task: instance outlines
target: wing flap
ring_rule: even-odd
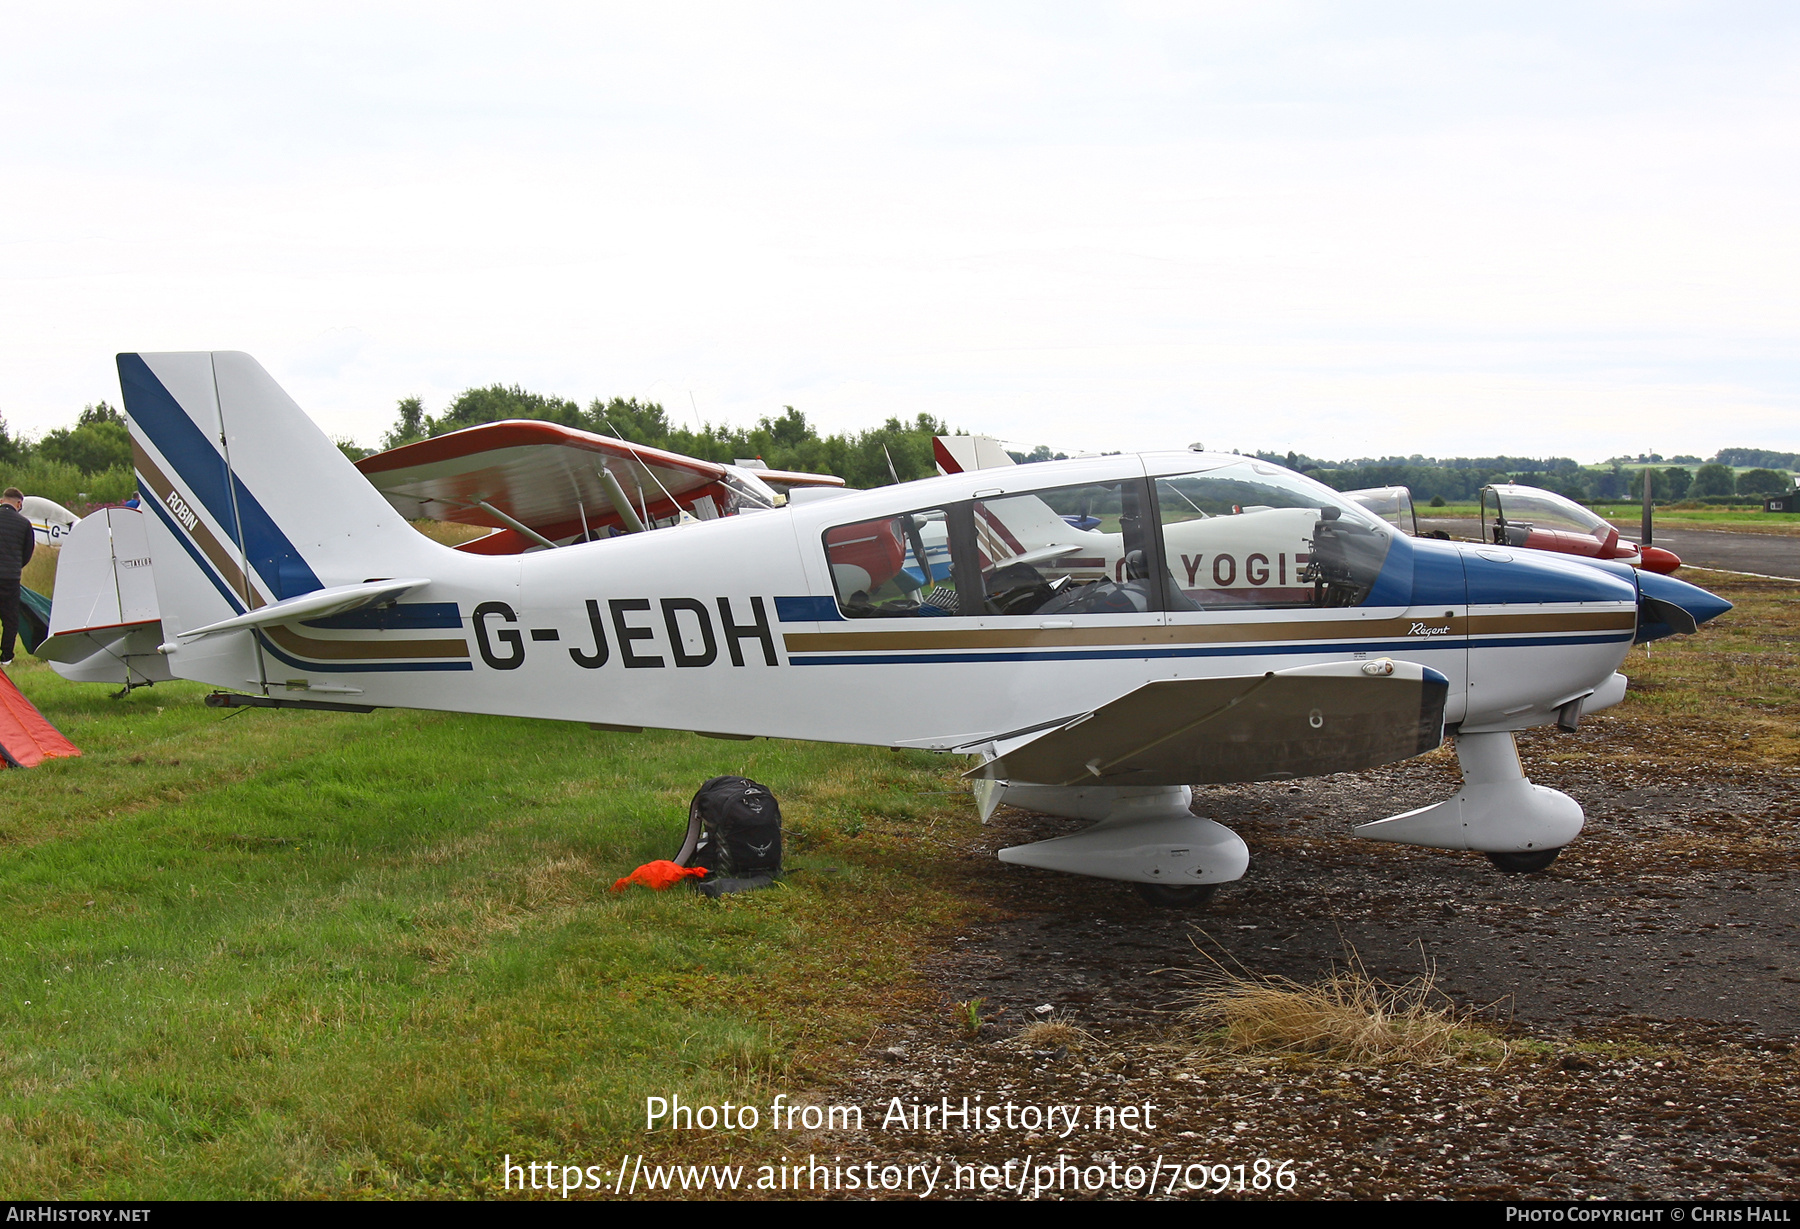
[[[1441,744],[1448,683],[1443,675],[1414,663],[1378,659],[1300,667],[1261,675],[1155,681],[1002,753],[968,775],[990,779],[1058,785],[1177,785],[1277,779],[1359,770],[1412,757]]]

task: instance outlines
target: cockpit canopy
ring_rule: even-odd
[[[1189,471],[1018,489],[1018,471],[1009,472],[1011,490],[979,491],[972,497],[830,527],[823,535],[839,608],[846,617],[1032,617],[1043,619],[1165,611],[1359,605],[1371,589],[1395,533],[1377,517],[1321,484],[1260,461],[1190,457]],[[1044,466],[1046,481],[1066,471]],[[1123,466],[1139,467],[1136,458],[1120,458]]]
[[[1618,531],[1590,510],[1555,492],[1518,484],[1491,484],[1482,490],[1483,539],[1498,545],[1525,547],[1534,531],[1555,536],[1567,548],[1581,544],[1578,539],[1593,539],[1594,547],[1577,553],[1593,554],[1610,547],[1618,540]]]

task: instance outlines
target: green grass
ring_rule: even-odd
[[[1728,528],[1732,530],[1787,535],[1800,535],[1800,514],[1767,513],[1756,509],[1722,508],[1659,508],[1655,510],[1654,526],[1676,528]],[[1635,505],[1601,505],[1594,508],[1598,514],[1635,535],[1641,523],[1641,504]]]
[[[641,1146],[644,1097],[675,1094],[699,1103],[794,1092],[916,988],[913,964],[929,939],[967,911],[925,830],[975,821],[953,778],[961,763],[920,754],[778,742],[728,743],[675,734],[607,735],[565,724],[407,712],[364,715],[205,709],[200,685],[161,685],[113,702],[104,687],[70,685],[36,663],[13,676],[84,755],[5,775],[0,861],[0,1198],[467,1195],[496,1191],[500,1156],[604,1165]],[[610,893],[612,880],[677,848],[691,791],[703,778],[730,770],[765,781],[784,805],[791,872],[784,887],[715,904],[686,891]],[[773,1141],[725,1138],[716,1153],[755,1154]]]
[[[1680,576],[1733,602],[1735,607],[1689,636],[1676,636],[1634,648],[1620,669],[1630,678],[1632,689],[1627,704],[1613,711],[1617,719],[1641,722],[1654,731],[1658,753],[1698,757],[1718,768],[1735,762],[1790,768],[1800,767],[1800,585],[1685,567]]]
[[[1655,527],[1704,529],[1717,528],[1738,531],[1800,536],[1800,514],[1772,514],[1753,509],[1725,508],[1672,508],[1659,506],[1655,512]],[[1591,510],[1620,528],[1623,535],[1635,541],[1641,521],[1641,503],[1609,503],[1593,505]],[[1479,521],[1480,507],[1474,503],[1451,503],[1439,509],[1420,503],[1416,507],[1419,518],[1453,518]]]

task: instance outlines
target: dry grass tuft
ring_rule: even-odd
[[[1426,1065],[1446,1065],[1470,1050],[1504,1049],[1504,1043],[1472,1028],[1469,1013],[1461,1011],[1438,989],[1433,970],[1396,987],[1370,975],[1352,951],[1345,964],[1317,983],[1303,984],[1284,977],[1264,977],[1232,972],[1220,965],[1190,996],[1185,1019],[1213,1032],[1228,1050],[1304,1055],[1354,1062],[1408,1062]]]
[[[1027,1024],[1015,1037],[1023,1047],[1034,1050],[1050,1050],[1066,1047],[1074,1050],[1094,1040],[1091,1034],[1065,1019],[1052,1017]]]

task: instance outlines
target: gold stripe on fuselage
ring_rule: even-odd
[[[938,630],[916,629],[793,633],[783,636],[789,653],[889,650],[1042,648],[1311,641],[1409,640],[1423,643],[1476,635],[1504,635],[1626,631],[1636,628],[1635,608],[1598,611],[1488,614],[1448,618],[1398,617],[1320,620],[1271,620],[1267,622],[1061,628],[969,628]],[[1415,626],[1433,629],[1425,633],[1411,632]]]
[[[383,640],[321,639],[304,636],[287,624],[262,628],[265,635],[276,644],[293,653],[324,661],[383,659],[432,659],[469,658],[467,640]]]

